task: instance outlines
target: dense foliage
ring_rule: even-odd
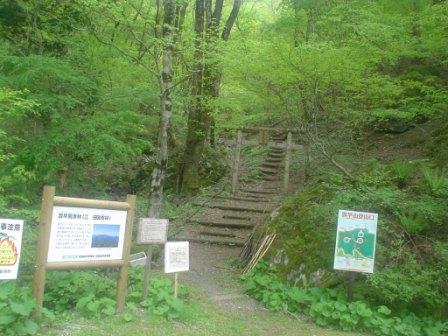
[[[118,0],[9,0],[0,2],[0,217],[26,218],[26,227],[20,280],[30,281],[36,233],[29,227],[36,223],[42,185],[56,185],[58,194],[86,197],[122,198],[127,192],[147,196],[157,153],[161,103],[164,94],[162,73],[167,47],[173,52],[171,100],[172,121],[167,130],[169,152],[165,188],[171,193],[185,186],[197,190],[220,179],[230,165],[224,139],[234,134],[227,129],[247,125],[301,127],[300,140],[310,144],[312,176],[299,193],[288,200],[273,224],[279,234],[270,256],[278,275],[304,287],[314,284],[328,288],[342,288],[345,278],[331,269],[336,210],[346,208],[380,213],[376,271],[372,276],[359,276],[356,290],[369,305],[373,320],[396,320],[371,307],[387,305],[394,313],[408,310],[420,316],[447,317],[448,245],[447,171],[448,149],[448,2],[438,0],[307,0],[243,1],[230,36],[222,37],[226,25],[222,19],[232,13],[232,3],[225,1],[223,9],[212,13],[218,2],[204,6],[202,26],[198,9],[203,1],[175,1],[174,26],[164,25],[164,1]],[[112,313],[112,295],[98,278],[102,274],[89,273],[50,275],[46,302],[56,311],[75,309],[97,315]],[[155,280],[151,302],[132,302],[173,318],[179,313],[179,302],[170,299],[168,282]],[[256,176],[259,159],[267,149],[246,149],[249,175]],[[28,311],[19,309],[9,318],[13,321],[27,321]],[[345,321],[324,319],[326,324],[346,326]],[[166,31],[174,31],[173,40],[166,40]],[[416,323],[422,331],[424,320],[415,317]],[[373,322],[359,317],[360,325]],[[343,305],[354,314],[358,309]],[[90,281],[96,286],[79,286]],[[58,288],[57,281],[67,285]],[[337,305],[327,301],[321,305]]]
[[[314,287],[297,287],[281,281],[275,274],[275,267],[270,266],[266,263],[259,263],[251,273],[244,277],[246,292],[262,302],[268,309],[288,312],[293,314],[304,313],[320,326],[330,326],[345,330],[367,331],[379,336],[434,336],[441,335],[448,330],[448,324],[434,321],[431,317],[420,318],[405,311],[392,311],[386,305],[376,306],[367,304],[363,301],[359,300],[350,303],[346,301],[346,295],[344,291]]]

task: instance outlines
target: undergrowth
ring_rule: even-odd
[[[364,300],[357,300],[353,302],[347,302],[344,291],[335,289],[312,287],[298,287],[281,280],[276,274],[274,267],[266,262],[260,262],[249,274],[243,277],[246,292],[264,304],[270,310],[287,312],[291,314],[304,314],[320,326],[337,328],[346,331],[367,331],[379,336],[436,336],[441,335],[448,330],[448,323],[436,321],[429,317],[418,317],[414,314],[405,311],[396,312],[384,305],[373,305]]]
[[[43,313],[44,318],[48,321],[55,316],[70,314],[75,311],[87,318],[98,318],[115,315],[116,275],[95,271],[62,271],[60,272],[51,272],[47,274]],[[183,303],[188,297],[188,291],[184,286],[180,286],[178,299],[173,297],[173,282],[164,276],[154,276],[150,282],[148,299],[142,300],[143,274],[143,268],[130,268],[129,273],[129,283],[126,301],[126,310],[122,317],[125,322],[133,321],[137,310],[145,310],[152,314],[163,316],[169,319],[178,319],[183,311]],[[34,318],[32,314],[37,308],[29,286],[19,286],[12,282],[0,283],[0,335],[35,335],[39,329],[41,320]]]

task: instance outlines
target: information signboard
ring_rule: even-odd
[[[4,219],[0,219],[0,280],[5,280],[16,279],[17,277],[20,259],[21,245],[23,229],[23,220]]]
[[[167,239],[167,230],[169,222],[168,219],[148,218],[141,218],[139,222],[139,228],[137,238],[137,244],[164,244]]]
[[[47,262],[79,261],[114,260],[122,260],[124,237],[126,225],[127,211],[102,209],[58,206],[54,206],[52,218]]]
[[[334,269],[357,272],[372,273],[374,268],[375,251],[377,228],[378,214],[345,210],[339,210],[334,261]]]
[[[165,245],[165,261],[164,265],[165,273],[175,273],[189,270],[189,242],[167,242]]]

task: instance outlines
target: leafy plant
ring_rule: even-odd
[[[425,166],[421,168],[421,173],[427,185],[427,186],[432,194],[438,196],[442,194],[442,192],[446,191],[447,185],[447,180],[445,176],[442,171],[438,170],[434,170],[427,166]]]
[[[395,179],[399,185],[400,186],[404,186],[409,178],[411,177],[414,171],[414,167],[407,161],[403,160],[398,160],[393,162],[390,166],[390,168]]]
[[[0,283],[0,333],[3,335],[10,336],[35,335],[40,327],[36,320],[32,317],[32,313],[37,307],[31,293],[30,288],[19,288],[12,282],[8,282],[4,283]]]

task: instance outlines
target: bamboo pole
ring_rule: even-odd
[[[44,294],[46,270],[46,266],[48,255],[49,240],[52,217],[53,203],[55,192],[55,186],[44,186],[42,200],[38,242],[37,253],[34,276],[33,283],[33,292],[36,303],[38,307],[42,307]],[[40,317],[41,313],[40,308],[34,312],[35,317]]]
[[[129,209],[127,215],[125,231],[124,237],[123,252],[122,261],[123,259],[123,265],[120,269],[117,280],[116,307],[116,313],[123,313],[125,305],[125,300],[127,289],[128,272],[130,256],[130,252],[132,236],[132,231],[134,219],[134,212],[136,200],[136,195],[127,195],[126,201],[129,205]]]
[[[284,171],[283,192],[287,193],[289,189],[289,182],[291,154],[292,136],[292,132],[289,131],[287,135],[285,160]]]
[[[236,148],[235,146],[234,161],[232,179],[232,194],[235,194],[237,189],[238,183],[238,176],[240,160],[241,153],[241,149],[243,137],[243,134],[241,130],[238,130],[237,133]]]

